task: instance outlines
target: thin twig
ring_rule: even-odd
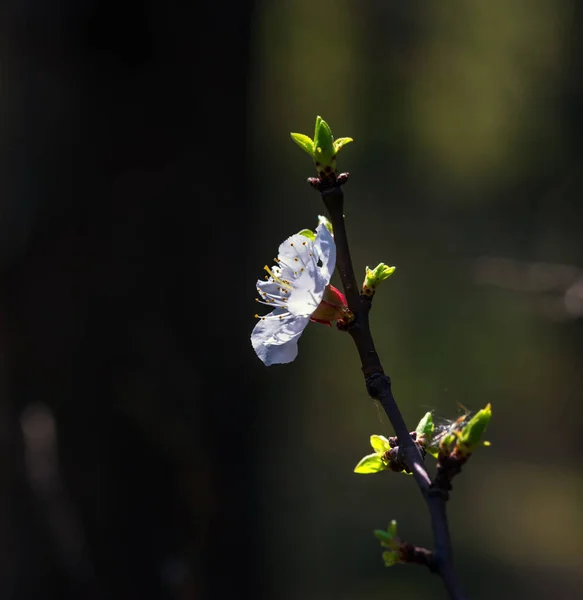
[[[453,565],[453,558],[446,511],[447,494],[433,486],[423,462],[423,457],[411,436],[393,395],[389,376],[385,373],[375,347],[369,324],[370,298],[361,295],[354,273],[343,213],[344,194],[339,184],[320,186],[320,191],[330,217],[334,232],[337,254],[337,265],[349,308],[354,315],[354,321],[348,326],[348,331],[353,339],[359,354],[368,394],[381,403],[394,429],[404,456],[404,462],[411,471],[427,503],[432,525],[435,549],[433,553],[434,569],[441,577],[452,600],[466,600],[458,582]]]

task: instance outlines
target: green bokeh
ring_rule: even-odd
[[[427,410],[452,418],[492,403],[494,417],[486,433],[493,446],[478,450],[457,480],[449,510],[457,564],[471,600],[516,598],[545,599],[552,593],[577,598],[583,583],[583,481],[579,464],[583,345],[583,324],[576,286],[583,260],[580,199],[583,183],[569,135],[570,121],[577,122],[566,101],[576,66],[568,60],[574,41],[566,34],[572,5],[566,1],[512,2],[397,3],[323,0],[316,11],[309,1],[266,3],[257,13],[251,126],[255,132],[251,158],[257,202],[256,255],[269,257],[287,235],[311,224],[322,209],[319,198],[304,182],[313,171],[287,137],[322,113],[334,131],[359,141],[340,157],[340,169],[352,172],[346,193],[345,215],[357,273],[382,260],[398,266],[399,275],[377,293],[371,318],[379,353],[393,381],[395,394],[411,430]],[[365,477],[352,473],[356,461],[366,453],[369,434],[393,435],[386,419],[365,393],[356,352],[348,335],[312,324],[301,338],[299,358],[287,367],[267,369],[257,364],[270,398],[263,417],[274,426],[259,443],[278,446],[277,460],[263,458],[267,559],[265,571],[277,598],[445,598],[431,574],[409,568],[384,569],[379,549],[370,532],[395,517],[404,540],[431,545],[427,512],[412,479],[391,472]],[[330,36],[321,35],[324,14]],[[542,440],[552,440],[546,452]]]

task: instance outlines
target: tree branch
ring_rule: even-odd
[[[370,396],[380,402],[394,429],[403,453],[403,461],[411,471],[427,503],[432,525],[435,549],[433,553],[433,571],[440,575],[452,600],[466,600],[458,582],[453,565],[453,557],[446,513],[447,492],[433,486],[424,464],[422,455],[411,436],[393,395],[389,376],[385,373],[375,347],[369,324],[369,314],[371,306],[371,299],[361,294],[355,277],[345,225],[343,211],[344,197],[340,182],[346,181],[347,176],[340,175],[338,181],[327,184],[323,182],[318,187],[332,223],[337,251],[337,265],[349,308],[354,315],[354,319],[347,329],[353,340],[359,353],[367,390]]]

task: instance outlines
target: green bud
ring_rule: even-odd
[[[388,532],[393,539],[397,536],[397,522],[396,520],[392,520],[389,525],[388,528]]]
[[[321,179],[328,178],[335,179],[337,173],[336,168],[336,158],[337,154],[344,146],[353,141],[351,137],[345,137],[334,140],[330,127],[319,115],[316,119],[314,137],[313,141],[309,136],[298,133],[290,133],[291,137],[298,146],[300,147],[314,159],[318,173]]]
[[[417,440],[422,436],[427,439],[430,440],[433,434],[435,427],[433,420],[433,416],[431,412],[427,412],[424,416],[419,422],[415,430],[417,435]]]
[[[379,263],[373,270],[366,266],[365,278],[362,287],[362,293],[369,296],[373,296],[379,283],[387,279],[395,272],[396,268],[395,266],[390,267],[383,263]]]
[[[383,562],[386,567],[391,567],[400,562],[399,553],[395,551],[384,551],[382,554]]]
[[[374,530],[374,534],[381,543],[382,546],[391,549],[395,549],[399,547],[402,541],[398,538],[397,531],[397,524],[396,520],[392,520],[388,526],[387,530]]]
[[[387,549],[382,555],[385,566],[391,566],[400,562],[400,552],[402,543],[397,534],[397,523],[394,519],[389,525],[386,531],[382,530],[375,530],[374,533],[375,537],[379,540],[382,547]]]
[[[322,172],[328,173],[336,171],[336,154],[334,146],[332,133],[327,123],[319,116],[316,119],[314,139],[314,158],[319,173]]]
[[[488,445],[488,443],[482,441],[483,435],[492,417],[491,403],[484,408],[477,412],[462,429],[459,438],[458,446],[461,453],[466,455],[472,452],[476,447],[482,443]]]

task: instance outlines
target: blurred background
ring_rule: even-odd
[[[383,568],[380,546],[371,533],[395,518],[406,540],[431,546],[430,526],[423,501],[411,478],[389,474],[364,477],[351,472],[369,448],[370,433],[392,434],[390,425],[367,396],[350,337],[316,324],[305,330],[295,363],[265,368],[248,343],[256,312],[255,283],[285,237],[315,223],[324,206],[304,180],[315,173],[309,159],[289,139],[290,130],[312,134],[315,117],[322,114],[337,135],[356,139],[340,156],[340,169],[352,172],[345,191],[347,224],[357,273],[384,260],[398,269],[375,298],[371,321],[379,352],[393,382],[395,395],[411,429],[428,409],[451,419],[492,402],[494,417],[488,435],[493,447],[477,452],[456,482],[449,508],[457,567],[470,599],[578,597],[583,583],[583,477],[580,469],[583,362],[583,131],[582,6],[574,0],[421,3],[389,0],[249,1],[191,4],[145,2],[4,0],[0,14],[0,598],[25,599],[371,598],[446,598],[439,580],[421,568]]]

